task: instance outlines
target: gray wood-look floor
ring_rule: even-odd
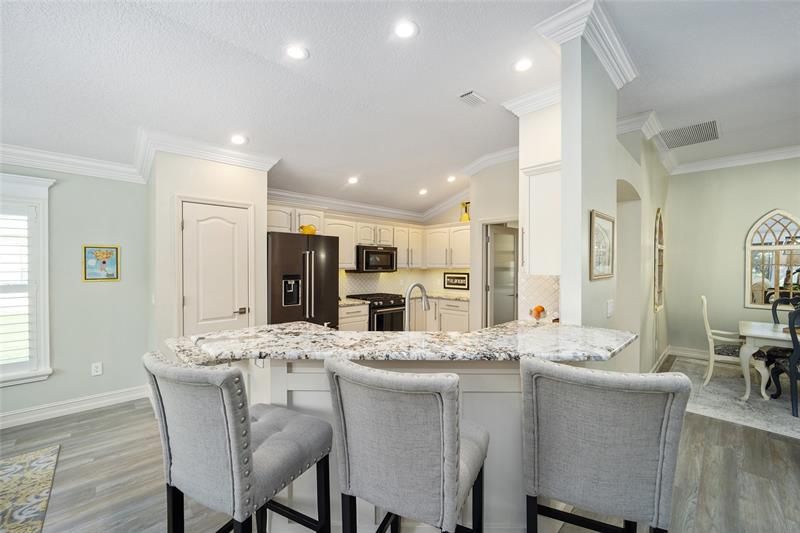
[[[55,444],[62,445],[44,530],[48,532],[164,532],[166,512],[162,458],[157,427],[148,399],[138,401],[2,431],[0,438],[0,455],[6,456]],[[800,441],[688,413],[681,442],[673,499],[672,533],[795,533],[800,531]],[[187,499],[186,509],[187,531],[214,531],[226,521],[226,517],[209,511]],[[576,533],[583,530],[564,525],[562,533]]]

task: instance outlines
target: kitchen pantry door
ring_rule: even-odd
[[[182,202],[182,266],[183,310],[183,335],[191,335],[225,329],[243,328],[249,325],[250,304],[249,299],[249,262],[252,255],[248,233],[249,212],[244,208],[188,202]]]

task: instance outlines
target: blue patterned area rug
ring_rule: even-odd
[[[49,447],[13,456],[0,460],[0,532],[17,533],[38,533],[42,530],[53,481],[60,445]]]

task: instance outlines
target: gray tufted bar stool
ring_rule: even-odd
[[[670,523],[672,488],[684,415],[691,388],[690,379],[681,373],[634,374],[593,370],[556,363],[536,358],[523,358],[520,363],[523,397],[523,460],[527,507],[527,532],[536,533],[538,529],[537,517],[541,515],[596,531],[615,533],[636,533],[637,522],[647,522],[654,532],[666,532]],[[543,505],[538,501],[539,497],[550,498],[591,512],[624,519],[623,528]]]
[[[384,371],[370,368],[342,359],[325,359],[325,367],[329,377],[334,415],[334,434],[341,492],[343,533],[357,533],[356,496],[388,512],[377,530],[382,533],[391,527],[391,533],[399,533],[401,517],[418,521],[450,533],[467,532],[481,533],[483,529],[483,467],[488,450],[489,436],[485,430],[467,423],[459,423],[459,377],[454,374],[415,374]],[[472,530],[457,524],[458,514],[472,489]]]
[[[332,428],[327,422],[283,407],[260,404],[249,406],[241,372],[238,368],[184,366],[165,360],[160,354],[150,353],[143,357],[150,384],[162,442],[167,488],[167,529],[169,533],[184,533],[183,494],[207,507],[233,518],[217,532],[251,533],[254,514],[258,533],[266,533],[266,516],[269,509],[319,533],[330,533],[330,504],[328,456],[332,441]],[[314,519],[272,500],[277,493],[316,464],[318,519]]]

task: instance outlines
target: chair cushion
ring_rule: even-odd
[[[332,440],[332,429],[329,423],[315,417],[302,414],[284,407],[262,404],[250,405],[251,425],[251,444],[253,448],[253,478],[255,503],[260,506],[268,501],[300,475],[330,452]]]
[[[755,359],[765,361],[769,365],[774,363],[779,360],[788,360],[793,351],[791,348],[777,347],[763,347],[756,351],[752,356]]]
[[[715,344],[714,349],[714,353],[718,355],[731,356],[735,357],[739,357],[740,353],[740,345],[736,344]]]
[[[462,421],[460,425],[460,449],[457,496],[458,508],[462,507],[486,459],[489,442],[489,432],[471,423]]]

